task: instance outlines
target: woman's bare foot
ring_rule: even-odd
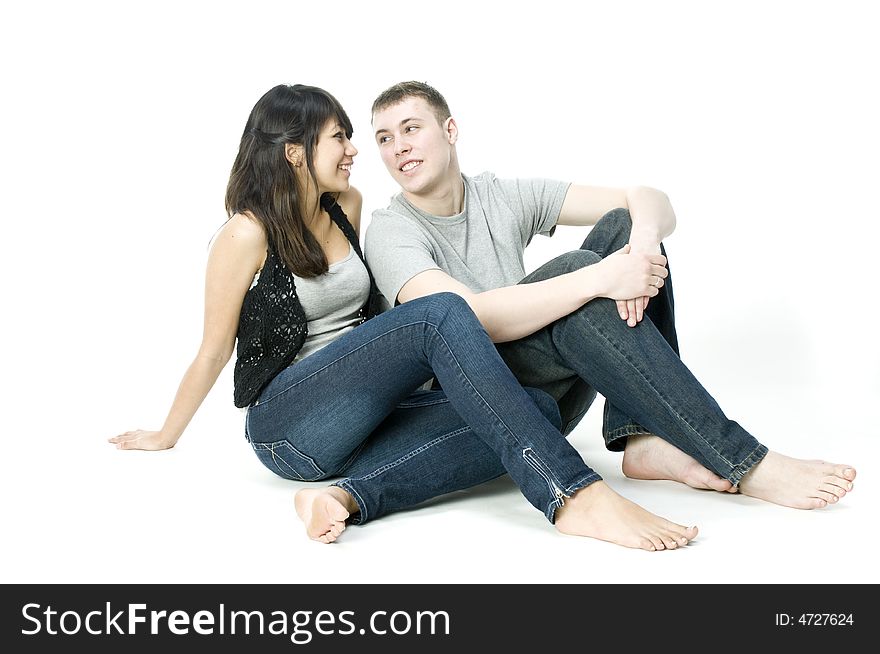
[[[305,525],[307,534],[312,539],[324,543],[331,543],[337,539],[346,526],[345,521],[351,513],[357,511],[357,506],[352,497],[344,490],[336,485],[320,489],[302,489],[297,492],[294,499],[296,512]]]
[[[696,537],[698,531],[696,527],[684,527],[655,515],[617,494],[603,481],[597,481],[577,491],[556,512],[555,526],[562,533],[596,538],[628,547],[652,551],[677,548],[685,545]]]
[[[826,462],[818,460],[804,460],[791,458],[771,451],[740,480],[738,487],[742,494],[793,508],[808,509],[822,508],[830,504],[838,502],[847,492],[852,490],[856,472],[851,466]]]
[[[701,465],[698,461],[661,438],[652,434],[628,436],[621,470],[627,478],[647,480],[670,480],[680,482],[697,489],[709,489],[724,492],[736,492],[736,488],[727,480],[720,477]]]

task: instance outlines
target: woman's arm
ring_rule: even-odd
[[[267,242],[262,227],[255,221],[238,213],[220,230],[211,247],[206,274],[204,324],[202,341],[198,353],[184,375],[162,428],[158,431],[134,430],[109,439],[120,449],[163,450],[174,446],[204,400],[233,353],[242,303],[256,272],[263,265],[266,255]]]

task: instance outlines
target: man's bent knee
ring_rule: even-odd
[[[616,225],[624,226],[630,229],[632,224],[630,212],[627,208],[619,207],[611,210],[604,214],[600,221],[608,221],[613,223]]]
[[[530,283],[550,279],[571,272],[575,271],[587,266],[592,265],[601,261],[601,257],[594,252],[587,250],[574,250],[562,254],[549,261],[524,278],[521,283]]]
[[[628,327],[625,321],[621,320],[617,308],[616,302],[608,298],[600,297],[592,300],[579,308],[567,316],[560,319],[562,322],[575,316],[585,318],[594,324],[600,323],[608,325],[613,329],[619,329],[623,330],[632,328]]]
[[[562,419],[558,405],[551,395],[539,389],[530,387],[524,387],[524,389],[530,396],[540,411],[557,429],[561,428]]]
[[[603,257],[624,246],[629,240],[632,226],[631,216],[629,210],[625,208],[616,208],[608,212],[598,221],[582,244],[581,249],[598,251]]]

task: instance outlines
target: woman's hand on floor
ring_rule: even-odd
[[[115,444],[117,449],[152,450],[162,450],[171,448],[176,444],[176,440],[172,440],[168,438],[160,431],[133,430],[108,439],[108,442]]]

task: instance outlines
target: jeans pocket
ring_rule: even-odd
[[[327,476],[312,458],[302,453],[295,448],[286,440],[265,443],[252,443],[252,447],[260,460],[269,470],[286,479],[298,481],[316,481]]]

